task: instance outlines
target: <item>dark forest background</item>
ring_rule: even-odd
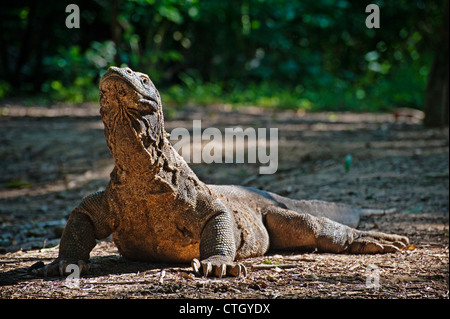
[[[160,90],[167,105],[178,106],[190,103],[205,105],[220,103],[235,105],[249,104],[267,107],[298,109],[309,111],[388,111],[401,107],[425,110],[427,126],[440,126],[448,124],[448,0],[395,1],[299,0],[290,1],[248,0],[243,1],[201,0],[182,1],[168,0],[150,0],[34,1],[8,0],[0,2],[0,99],[5,101],[18,99],[28,104],[60,102],[80,103],[98,100],[98,80],[110,65],[128,66],[149,75]],[[380,7],[380,28],[368,29],[365,24],[368,14],[365,9],[372,2]],[[69,3],[78,4],[80,11],[80,28],[67,28],[65,23],[68,15],[65,10]]]

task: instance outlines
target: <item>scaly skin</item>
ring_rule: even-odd
[[[115,243],[123,257],[133,260],[190,263],[195,273],[206,276],[245,275],[248,270],[236,260],[265,254],[269,248],[312,250],[337,253],[377,253],[394,252],[408,245],[408,239],[403,236],[355,230],[359,220],[360,211],[344,205],[319,201],[299,201],[280,196],[272,193],[241,186],[230,186],[207,185],[200,180],[171,145],[164,129],[164,122],[160,95],[147,75],[124,68],[111,67],[100,81],[100,111],[105,128],[105,137],[115,163],[109,183],[104,191],[89,195],[71,213],[61,240],[58,258],[50,264],[34,270],[39,275],[64,275],[66,265],[73,263],[79,264],[81,272],[86,272],[89,255],[97,240],[112,235]]]

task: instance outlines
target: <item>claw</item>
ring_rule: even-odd
[[[395,241],[393,245],[400,249],[403,249],[407,247],[407,245],[403,242],[399,241]]]
[[[199,276],[201,275],[200,270],[201,264],[199,260],[195,258],[194,258],[191,263],[191,267],[192,267],[195,274]]]
[[[209,262],[203,264],[203,275],[204,277],[208,277],[208,276],[212,271],[212,264]]]
[[[240,273],[242,273],[244,278],[246,278],[248,273],[247,270],[246,266],[242,264],[238,264],[241,266],[239,267],[243,269],[240,270]]]
[[[350,246],[349,253],[363,253],[367,254],[384,253],[391,253],[401,251],[399,250],[404,249],[408,246],[409,240],[407,237],[393,234],[387,234],[379,232],[371,231],[361,231],[357,233],[359,235],[355,240]]]
[[[244,279],[247,275],[247,268],[242,264],[239,263],[237,264],[229,270],[229,272],[232,276],[239,277],[242,275],[243,275]]]
[[[396,252],[400,251],[400,248],[396,247],[398,246],[392,245],[384,245],[384,249],[383,252]]]
[[[235,263],[231,261],[224,260],[224,257],[214,258],[215,257],[201,261],[195,258],[191,262],[191,266],[194,272],[197,276],[201,276],[206,277],[213,276],[218,278],[222,278],[228,275],[239,277],[242,275],[245,277],[247,276],[247,270],[245,266],[239,263]]]
[[[376,246],[376,249],[374,249],[374,252],[380,252],[384,251],[384,246],[376,242],[372,242],[373,245]]]
[[[224,264],[220,265],[222,266],[216,267],[215,272],[215,276],[219,278],[220,280],[225,274],[226,276],[226,265]]]
[[[396,241],[402,244],[404,246],[402,247],[400,248],[405,248],[409,246],[409,242],[410,243],[408,238],[403,236],[402,236],[399,241]]]

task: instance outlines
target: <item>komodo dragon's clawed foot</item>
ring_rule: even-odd
[[[74,272],[79,275],[88,273],[89,269],[88,264],[82,260],[78,260],[78,262],[71,261],[63,259],[56,259],[51,263],[44,266],[42,262],[37,263],[31,266],[30,269],[31,272],[36,275],[42,277],[66,276]],[[79,267],[76,271],[75,267]]]
[[[228,275],[236,277],[240,277],[241,275],[246,278],[247,274],[247,269],[243,264],[239,263],[230,262],[226,260],[228,258],[221,256],[214,256],[200,261],[194,258],[191,263],[191,265],[195,274],[201,276],[203,275],[204,277],[213,276],[220,278]]]
[[[350,244],[348,251],[349,253],[362,254],[366,254],[387,253],[400,251],[402,249],[406,248],[409,244],[409,239],[404,236],[371,231],[358,231],[356,239]]]

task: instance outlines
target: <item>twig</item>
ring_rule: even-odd
[[[166,274],[165,270],[162,270],[161,273],[160,280],[159,278],[159,282],[162,286],[164,279],[164,278]]]
[[[277,268],[277,267],[281,269],[294,268],[295,268],[299,265],[295,264],[260,264],[256,265],[253,265],[252,268],[255,269],[263,269],[261,270],[268,269]]]
[[[82,283],[88,285],[116,285],[141,284],[145,284],[152,283],[148,280],[134,280],[130,281],[107,282],[89,281]]]

